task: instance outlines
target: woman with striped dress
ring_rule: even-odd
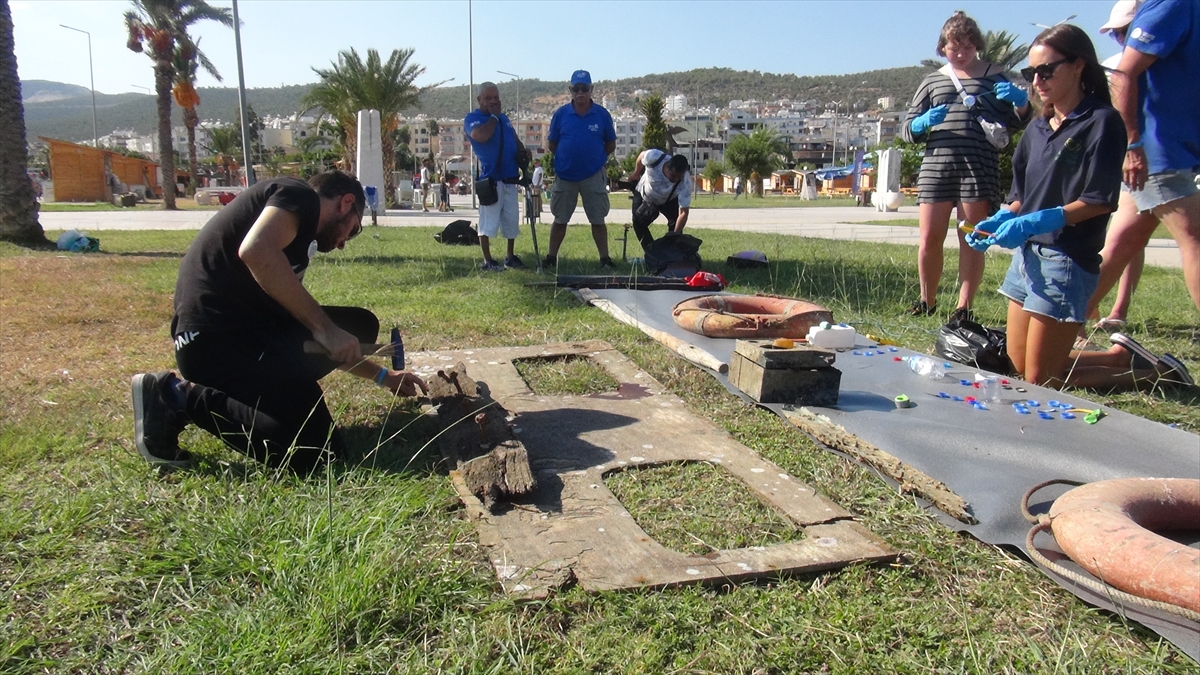
[[[952,210],[958,204],[960,218],[975,225],[1000,208],[999,151],[989,142],[978,118],[1002,124],[1009,129],[1023,128],[1032,116],[1027,93],[1009,80],[1002,68],[978,58],[978,51],[984,47],[983,36],[975,20],[958,11],[944,25],[938,41],[937,54],[948,59],[948,64],[925,78],[910,104],[902,134],[904,140],[927,145],[918,180],[920,297],[909,310],[919,316],[935,314],[937,303],[937,290],[944,264],[943,246]],[[959,231],[959,276],[961,283],[957,307],[950,319],[973,318],[969,308],[981,282],[985,257],[967,245]],[[961,83],[962,93],[955,83],[955,77]]]

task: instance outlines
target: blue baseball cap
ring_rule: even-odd
[[[592,84],[590,74],[587,70],[577,70],[572,74],[570,82],[571,86],[578,84],[584,84],[589,86]]]

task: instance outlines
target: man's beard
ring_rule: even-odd
[[[340,217],[334,215],[324,222],[319,223],[315,239],[319,252],[329,252],[336,249],[338,242],[338,235],[345,219],[349,214]]]

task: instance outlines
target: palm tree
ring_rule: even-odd
[[[420,95],[430,89],[439,86],[441,82],[424,87],[416,87],[412,82],[425,72],[425,68],[410,62],[414,49],[397,49],[392,51],[388,60],[384,63],[376,49],[368,49],[365,63],[354,48],[339,53],[338,61],[327,69],[313,69],[322,80],[304,96],[304,104],[322,107],[344,131],[342,142],[347,167],[354,167],[354,152],[357,139],[357,111],[364,109],[379,110],[381,127],[380,132],[386,196],[394,195],[395,156],[392,133],[399,126],[399,113],[406,109],[418,106]]]
[[[27,169],[28,157],[23,104],[14,47],[13,24],[8,0],[0,0],[0,240],[36,246],[48,244],[38,218],[38,204]]]
[[[784,159],[790,159],[791,153],[786,143],[772,127],[763,126],[756,129],[749,135],[736,135],[728,144],[725,154],[725,162],[735,169],[736,173],[745,180],[755,174],[762,176],[768,175],[783,164]],[[752,192],[762,196],[760,181],[752,187]]]
[[[231,169],[238,168],[236,157],[241,149],[240,132],[235,126],[226,126],[224,127],[213,127],[207,129],[209,141],[208,150],[215,156],[217,164],[221,167],[224,173],[226,185],[232,185]]]
[[[231,9],[213,7],[203,0],[131,0],[133,8],[124,14],[128,35],[127,47],[133,52],[146,52],[154,64],[158,120],[159,160],[164,182],[164,209],[175,210],[175,165],[171,129],[171,91],[176,78],[175,62],[176,48],[181,39],[187,39],[187,28],[203,20],[211,20],[232,27]],[[149,43],[149,50],[145,51],[144,43]]]
[[[219,82],[223,80],[216,68],[199,48],[199,38],[194,44],[186,34],[179,38],[174,61],[176,72],[176,82],[173,89],[174,100],[183,110],[183,116],[188,138],[189,168],[189,182],[187,190],[188,197],[195,196],[198,167],[196,153],[195,130],[200,121],[195,109],[201,102],[195,87],[197,69],[200,65]]]

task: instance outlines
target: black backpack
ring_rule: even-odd
[[[688,277],[703,268],[703,262],[698,253],[702,240],[687,234],[668,234],[658,239],[645,251],[644,262],[647,272],[652,275],[672,277]]]
[[[478,235],[471,225],[470,221],[460,219],[450,222],[440,233],[434,234],[435,240],[443,244],[454,245],[479,245],[479,240]]]

